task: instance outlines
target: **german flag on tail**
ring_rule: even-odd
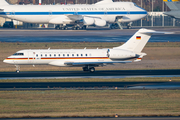
[[[137,41],[138,40],[141,40],[141,36],[136,36]]]

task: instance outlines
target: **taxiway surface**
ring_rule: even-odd
[[[134,33],[140,29],[141,28],[129,29],[120,30],[116,29],[111,30],[109,29],[104,29],[84,30],[60,30],[56,30],[48,28],[46,29],[0,29],[0,38],[1,36],[0,42],[126,42]],[[150,38],[149,42],[169,42],[167,41],[174,42],[178,42],[180,41],[179,36],[180,38],[180,28],[149,28],[147,29],[152,29],[158,31],[174,32],[174,34],[173,35],[169,34],[160,34],[154,35]]]
[[[9,82],[5,83],[0,83],[0,90],[38,90],[67,90],[65,89],[72,90],[110,90],[130,90],[155,89],[180,89],[180,82]]]
[[[0,79],[23,79],[44,78],[71,78],[75,77],[84,78],[90,78],[94,77],[99,78],[106,78],[111,77],[109,78],[128,77],[147,77],[156,76],[165,77],[169,75],[174,76],[180,75],[180,69],[175,69],[171,70],[113,70],[99,71],[95,71],[94,73],[79,71],[44,71],[26,72],[22,72],[18,73],[14,72],[0,72]]]
[[[49,90],[54,89],[52,90],[61,89],[79,89],[77,90],[86,89],[92,90],[97,89],[101,90],[104,89],[180,89],[180,82],[30,82],[26,81],[28,82],[17,82],[19,83],[13,82],[5,82],[0,84],[0,90]],[[32,79],[51,78],[78,78],[76,77],[83,78],[90,78],[94,76],[94,77],[101,78],[110,78],[110,76],[115,77],[135,77],[152,76],[150,75],[159,76],[165,76],[169,75],[173,76],[180,75],[180,71],[179,69],[177,70],[121,70],[101,71],[97,71],[94,73],[85,72],[81,71],[61,71],[33,72],[22,72],[18,73],[12,72],[1,72],[0,75],[0,79],[6,80],[11,79]]]

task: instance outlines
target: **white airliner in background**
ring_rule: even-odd
[[[109,64],[118,63],[129,63],[133,62],[133,61],[126,61],[136,58],[134,62],[140,61],[142,57],[146,55],[146,54],[141,52],[153,33],[168,33],[166,32],[158,32],[153,30],[141,29],[135,33],[128,41],[121,46],[116,47],[112,48],[96,49],[48,49],[37,49],[21,50],[10,56],[3,61],[3,62],[16,65],[17,72],[19,72],[19,65],[52,65],[56,66],[77,67],[82,67],[84,71],[88,71],[92,72],[96,71],[94,67],[105,66]]]
[[[10,5],[4,0],[0,0],[0,16],[6,18],[17,20],[24,22],[30,23],[51,24],[57,24],[56,28],[59,29],[67,29],[66,25],[69,24],[75,24],[73,28],[74,29],[80,29],[80,24],[79,26],[78,22],[83,21],[83,28],[85,29],[87,25],[105,26],[107,23],[122,22],[130,22],[138,20],[146,16],[148,12],[134,4],[133,2],[114,2],[111,0],[104,0],[91,5],[85,5],[87,4],[80,5],[74,4],[76,5]]]

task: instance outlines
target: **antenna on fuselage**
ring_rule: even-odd
[[[47,49],[50,50],[50,47]]]

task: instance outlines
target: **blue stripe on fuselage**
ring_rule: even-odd
[[[62,15],[66,14],[69,15],[67,14],[74,15],[110,15],[125,14],[147,14],[147,12],[145,11],[132,11],[128,12],[126,11],[122,12],[121,10],[121,12],[117,11],[118,12],[114,11],[112,12],[0,12],[0,15]]]

